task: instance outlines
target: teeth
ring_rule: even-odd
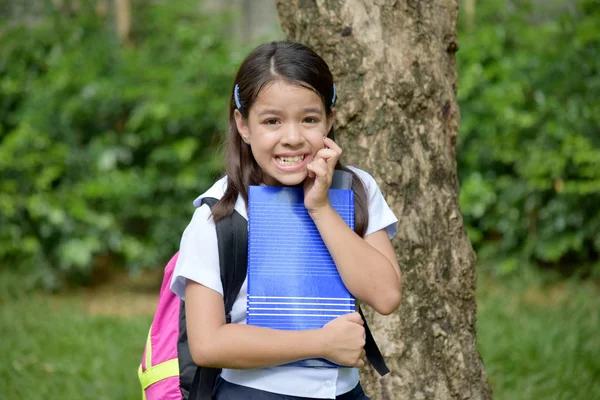
[[[294,165],[299,163],[304,159],[303,155],[298,155],[300,156],[286,157],[277,157],[277,160],[279,164],[288,166],[290,165]]]

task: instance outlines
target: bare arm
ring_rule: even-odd
[[[368,304],[380,314],[387,315],[396,310],[401,300],[401,277],[394,250],[385,230],[378,231],[363,239],[352,230],[348,226],[330,205],[312,214],[313,219],[337,267],[344,284],[354,296]]]
[[[368,304],[381,314],[386,315],[391,313],[399,306],[401,299],[401,277],[394,250],[385,230],[374,232],[363,239],[352,230],[348,226],[331,206],[328,195],[335,166],[343,151],[332,139],[324,138],[324,148],[318,151],[308,166],[308,178],[304,183],[305,205],[317,227],[336,265],[344,284],[353,295]]]
[[[188,280],[185,291],[188,338],[192,358],[197,365],[210,367],[242,369],[265,367],[279,365],[298,360],[310,358],[325,358],[342,365],[359,366],[365,365],[361,358],[364,343],[362,320],[358,314],[354,313],[336,319],[321,329],[300,331],[284,331],[239,324],[225,324],[223,298],[219,293],[197,283]]]

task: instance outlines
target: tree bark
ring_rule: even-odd
[[[119,41],[122,46],[132,46],[132,42],[130,37],[131,21],[131,7],[130,0],[115,0],[115,21],[116,29]]]
[[[458,0],[276,0],[283,31],[288,39],[307,44],[324,57],[332,69],[338,88],[336,134],[346,163],[364,168],[376,178],[388,202],[399,219],[399,233],[394,243],[403,274],[403,302],[398,311],[391,316],[383,318],[368,310],[367,316],[392,373],[381,379],[369,366],[363,371],[362,379],[368,394],[374,399],[444,400],[449,399],[491,399],[492,395],[476,345],[476,256],[467,237],[459,207],[459,194],[454,145],[458,129],[459,111],[456,98],[457,76],[456,68]]]

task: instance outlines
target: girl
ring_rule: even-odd
[[[203,196],[220,199],[211,212],[208,206],[198,207],[182,238],[179,257],[171,287],[178,296],[186,299],[187,331],[192,356],[197,365],[223,369],[213,392],[217,399],[367,399],[359,383],[358,367],[363,367],[364,330],[360,315],[355,313],[337,318],[318,330],[283,331],[245,325],[247,281],[243,285],[231,312],[232,324],[226,324],[220,275],[215,222],[231,214],[234,209],[247,219],[248,185],[303,185],[306,207],[330,252],[345,285],[354,296],[381,314],[390,314],[399,306],[401,295],[401,276],[390,239],[395,235],[397,220],[386,203],[374,179],[361,169],[343,167],[339,161],[342,150],[332,139],[335,114],[335,88],[331,72],[324,60],[304,45],[288,42],[274,42],[259,46],[244,60],[237,74],[230,104],[227,164],[227,176],[218,181],[194,202],[198,206]],[[335,168],[352,172],[355,197],[355,231],[351,230],[328,203],[328,191]],[[281,365],[306,358],[324,358],[349,368],[307,368]]]

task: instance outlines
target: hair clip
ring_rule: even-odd
[[[236,105],[237,109],[240,110],[242,109],[241,103],[239,97],[239,86],[237,83],[234,88],[234,98]]]
[[[333,93],[332,100],[331,104],[330,109],[333,109],[336,101],[336,86],[334,82],[333,87]]]

